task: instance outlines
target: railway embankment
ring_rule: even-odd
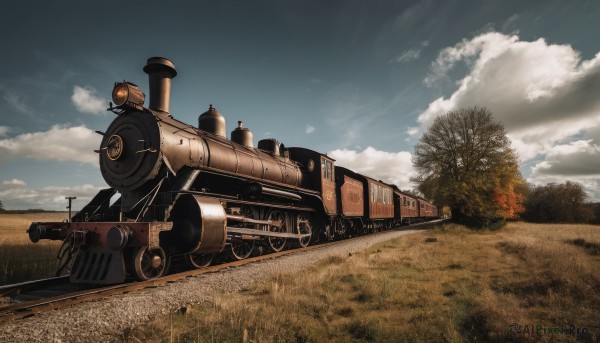
[[[482,341],[488,342],[527,341],[596,342],[600,340],[600,254],[600,227],[588,225],[561,225],[510,223],[505,228],[495,231],[472,231],[460,226],[450,225],[380,242],[369,247],[354,245],[323,258],[320,262],[299,268],[271,269],[271,277],[263,281],[214,293],[208,300],[179,312],[159,316],[147,324],[129,328],[114,340],[127,342],[168,340],[179,341],[259,342],[270,341],[317,342],[321,341],[432,342],[446,341],[451,342]]]
[[[39,314],[32,317],[0,325],[0,342],[39,342],[123,341],[130,338],[127,333],[131,332],[153,320],[167,316],[182,308],[188,308],[192,304],[205,304],[210,303],[219,296],[244,292],[261,282],[289,273],[301,273],[307,270],[317,261],[327,259],[341,259],[377,244],[418,231],[409,229],[381,232],[377,234],[364,236],[323,246],[309,251],[294,253],[260,262],[188,278],[154,288],[150,288],[79,304]]]

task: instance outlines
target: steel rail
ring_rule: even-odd
[[[0,286],[0,297],[4,297],[9,296],[16,293],[19,294],[24,290],[38,289],[53,285],[64,283],[68,282],[69,276],[63,276],[48,278],[8,285]]]

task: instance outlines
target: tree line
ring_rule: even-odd
[[[581,185],[571,182],[541,186],[532,186],[527,184],[519,170],[519,160],[501,122],[495,120],[488,109],[481,107],[471,107],[448,112],[447,114],[436,118],[417,144],[412,159],[417,175],[411,180],[418,185],[417,190],[440,207],[450,207],[453,221],[475,228],[492,228],[501,227],[506,220],[522,218],[526,220],[539,222],[587,223],[600,221],[600,204],[587,204],[587,195]]]
[[[561,184],[552,183],[542,186],[530,186],[529,192],[525,204],[525,210],[521,217],[527,221],[538,222],[565,223],[600,223],[600,203],[588,203],[588,197],[582,185],[574,182],[567,181]]]

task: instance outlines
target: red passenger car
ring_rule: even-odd
[[[414,197],[401,191],[395,186],[394,192],[395,212],[395,220],[404,224],[409,224],[415,222],[419,217],[419,212],[417,206],[417,199]]]
[[[437,207],[432,204],[432,203],[425,200],[421,198],[418,198],[419,208],[419,218],[424,219],[428,219],[437,218],[438,214]]]
[[[336,180],[338,192],[339,192],[338,197],[340,200],[337,211],[347,218],[354,217],[362,217],[364,214],[364,196],[363,183],[347,175],[345,175],[341,172]],[[336,167],[336,174],[338,171],[338,167]]]

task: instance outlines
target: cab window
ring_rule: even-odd
[[[332,162],[328,160],[323,159],[321,160],[322,172],[322,177],[325,179],[333,181],[333,164]]]

